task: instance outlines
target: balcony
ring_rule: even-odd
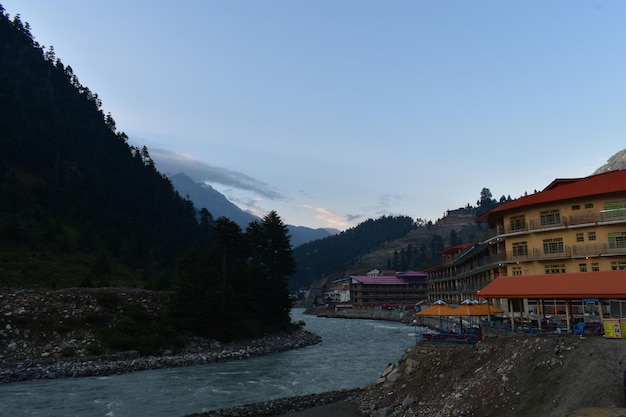
[[[491,229],[489,234],[491,238],[504,235],[513,235],[530,233],[538,231],[554,230],[556,229],[580,227],[586,225],[592,226],[592,225],[612,223],[622,223],[626,222],[626,209],[614,209],[610,210],[603,210],[597,213],[579,214],[559,217],[553,222],[547,224],[540,219],[532,219],[522,224],[516,224],[516,227],[512,227],[511,224],[501,224]]]
[[[516,261],[521,262],[549,260],[590,257],[609,256],[626,255],[626,247],[615,248],[611,248],[608,243],[598,243],[596,244],[587,244],[581,245],[565,246],[561,252],[545,253],[541,248],[534,248],[526,254],[514,254],[510,251],[506,251],[506,262]]]

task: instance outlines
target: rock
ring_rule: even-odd
[[[383,407],[385,408],[381,408],[376,411],[376,416],[379,417],[389,417],[392,413],[393,410],[389,407]]]
[[[405,409],[410,407],[415,401],[415,400],[413,397],[409,396],[407,397],[406,397],[402,404],[402,408],[404,408]]]

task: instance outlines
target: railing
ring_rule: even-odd
[[[532,219],[524,223],[519,227],[512,228],[510,224],[502,225],[498,225],[494,228],[490,229],[489,234],[491,238],[502,235],[521,233],[527,233],[535,231],[556,228],[562,228],[582,225],[585,224],[593,224],[605,222],[626,222],[626,209],[614,209],[610,210],[603,210],[598,213],[579,214],[560,217],[556,222],[548,224],[542,223],[541,219]]]

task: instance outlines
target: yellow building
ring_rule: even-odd
[[[602,317],[625,316],[624,289],[621,283],[626,281],[626,169],[575,179],[557,179],[541,191],[500,205],[476,219],[488,224],[488,235],[481,242],[465,247],[458,247],[444,259],[444,263],[428,270],[429,300],[442,299],[449,303],[457,303],[466,298],[489,298],[523,321],[537,321],[547,316],[566,317],[568,324],[579,320],[596,321]],[[603,287],[601,292],[594,291],[594,282]],[[616,288],[613,295],[605,289]],[[576,286],[570,293],[568,286]],[[605,274],[615,270],[616,274]]]
[[[496,252],[502,255],[499,276],[509,276],[614,270],[626,270],[626,171],[615,171],[578,179],[555,180],[543,191],[500,205],[476,220],[487,220],[491,236],[489,242],[497,247]]]

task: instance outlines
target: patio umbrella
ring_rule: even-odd
[[[432,306],[425,309],[415,314],[419,316],[424,316],[439,317],[439,326],[440,332],[442,329],[442,320],[444,316],[450,316],[454,314],[454,309],[446,305],[445,302],[437,303],[436,301]]]
[[[465,317],[469,317],[470,326],[474,325],[473,321],[473,317],[482,316],[487,316],[488,314],[487,310],[481,307],[481,306],[470,301],[469,303],[463,303],[454,309],[454,316]],[[463,329],[463,324],[461,318],[461,329]]]
[[[452,310],[455,312],[451,315],[458,316],[484,316],[488,315],[487,310],[479,305],[471,303],[469,304],[462,304]]]
[[[435,304],[417,313],[417,315],[422,316],[439,316],[437,317],[445,316],[449,316],[454,315],[455,309],[448,306],[444,303],[445,304]]]

